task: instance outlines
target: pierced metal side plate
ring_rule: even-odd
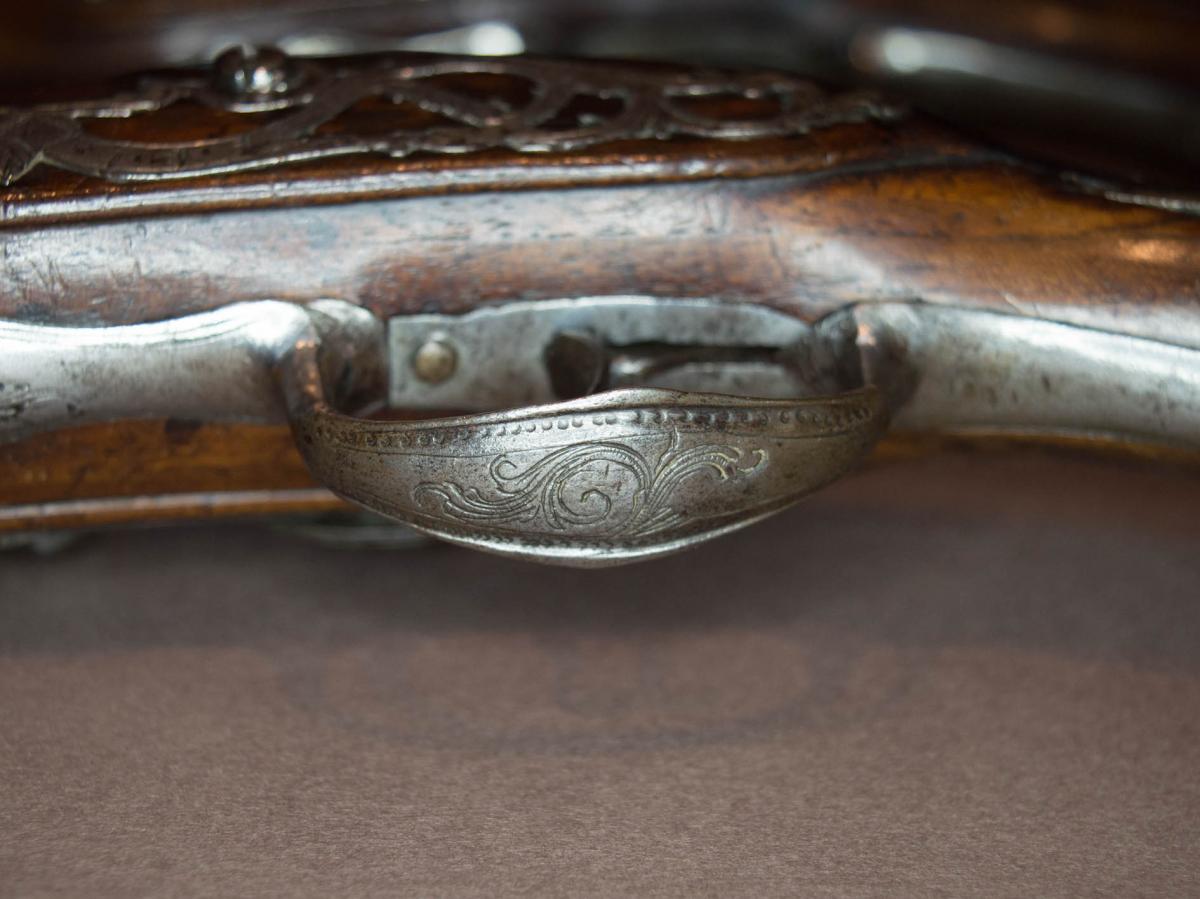
[[[14,184],[39,165],[47,165],[113,182],[185,179],[364,153],[403,158],[418,152],[445,155],[501,148],[528,155],[564,152],[621,140],[664,140],[682,135],[723,141],[800,135],[829,126],[895,118],[902,112],[868,93],[829,95],[810,82],[780,73],[668,72],[584,62],[561,62],[533,59],[437,58],[418,61],[402,57],[349,64],[296,59],[278,92],[232,93],[221,79],[179,75],[144,79],[137,91],[105,100],[24,107],[0,107],[0,185]],[[180,102],[190,102],[226,113],[279,115],[234,136],[197,141],[155,142],[98,136],[86,127],[88,121],[151,114]],[[440,115],[446,124],[412,127],[398,114],[395,129],[363,135],[350,128],[320,131],[362,100],[380,98]],[[746,119],[717,118],[699,111],[687,101],[717,95],[773,102],[775,114]],[[518,105],[500,95],[484,96],[448,85],[445,78],[491,76],[527,81],[530,99]],[[580,96],[615,102],[615,112],[571,116],[572,103]]]

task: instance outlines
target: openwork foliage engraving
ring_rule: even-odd
[[[796,135],[838,124],[894,118],[900,112],[866,93],[827,94],[807,81],[780,74],[679,73],[595,64],[523,59],[452,58],[414,63],[399,59],[356,66],[296,60],[296,85],[283,93],[249,97],[220,90],[211,80],[193,76],[146,79],[136,92],[101,101],[0,109],[0,185],[13,184],[41,164],[115,182],[168,180],[247,171],[346,155],[371,154],[400,158],[419,153],[450,155],[502,148],[524,154],[564,152],[622,140],[664,140],[684,136],[721,140],[742,140]],[[250,128],[232,136],[182,142],[155,142],[100,136],[87,128],[88,121],[152,114],[184,102],[228,114],[245,114]],[[438,123],[414,127],[398,114],[396,129],[363,134],[350,127],[327,128],[359,103],[375,99],[407,105],[437,117]],[[520,100],[457,88],[446,79],[495,75],[528,83],[527,96]],[[768,111],[743,119],[719,117],[702,103],[715,97],[760,102]]]

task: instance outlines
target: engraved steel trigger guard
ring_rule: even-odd
[[[298,447],[315,476],[340,496],[445,540],[509,556],[576,566],[611,565],[670,553],[757,521],[846,473],[862,459],[882,432],[885,416],[882,396],[874,387],[810,398],[754,398],[648,387],[620,388],[573,400],[439,419],[390,421],[355,418],[339,412],[328,379],[340,367],[320,341],[301,340],[279,360],[288,410]],[[393,387],[404,356],[392,352]],[[397,318],[395,329],[412,328],[413,324]]]
[[[0,321],[0,442],[17,441],[38,432],[102,421],[157,418],[202,422],[289,422],[301,453],[316,478],[345,498],[444,539],[508,555],[573,565],[612,564],[671,552],[760,519],[847,472],[869,450],[883,427],[883,399],[874,387],[823,397],[796,398],[822,379],[799,365],[721,365],[684,372],[687,390],[635,385],[557,403],[541,354],[516,348],[546,346],[557,329],[584,324],[629,345],[668,337],[703,345],[757,346],[774,340],[781,352],[813,335],[807,324],[767,309],[707,302],[613,297],[511,304],[458,316],[400,316],[386,324],[367,310],[344,301],[324,300],[304,305],[272,300],[245,302],[162,322],[89,329]],[[444,330],[467,349],[452,377],[419,386],[409,374],[412,341]],[[407,412],[476,407],[478,414],[401,421],[358,418],[386,397],[391,408]],[[731,396],[734,391],[768,393],[763,399]]]

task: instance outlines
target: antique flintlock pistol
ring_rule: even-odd
[[[401,56],[316,61],[234,49],[205,71],[148,76],[103,99],[42,101],[0,109],[0,530],[8,532],[199,515],[258,514],[332,508],[344,498],[456,543],[529,559],[579,565],[613,564],[677,550],[756,521],[854,469],[884,435],[1001,435],[1190,452],[1200,448],[1200,203],[1187,196],[1144,193],[1031,164],[978,144],[870,93],[831,93],[789,75],[544,60]]]

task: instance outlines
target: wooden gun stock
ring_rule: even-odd
[[[211,70],[149,77],[108,98],[6,107],[0,114],[3,264],[0,285],[0,530],[11,531],[137,519],[330,508],[341,502],[324,485],[450,539],[537,558],[618,545],[637,558],[752,519],[839,474],[889,426],[884,443],[924,436],[993,435],[1188,453],[1200,445],[1200,206],[1186,196],[1149,195],[1038,167],[968,140],[872,94],[830,94],[792,76],[515,58],[503,60],[410,56],[315,62],[271,52],[226,54]],[[523,427],[556,433],[625,414],[637,429],[587,444],[642,447],[622,487],[634,500],[621,531],[597,524],[596,461],[585,457],[557,489],[576,497],[557,513],[511,486],[569,443],[524,443]],[[492,473],[447,475],[427,450],[395,479],[404,501],[364,497],[400,448],[438,445],[487,451]],[[611,388],[612,401],[564,394],[548,354],[553,341],[582,329],[566,378],[595,370],[583,392]],[[747,482],[744,508],[657,491],[674,471],[683,485]],[[298,361],[294,346],[335,345],[357,327],[365,348]],[[206,349],[184,359],[179,335],[203,326]],[[699,447],[716,447],[692,470],[678,460]],[[781,480],[757,490],[760,457]],[[757,396],[730,408],[709,393]],[[737,391],[733,370],[767,391]],[[341,449],[304,447],[340,434]],[[412,420],[471,412],[429,427]],[[357,415],[349,432],[325,420]],[[516,535],[535,519],[529,545]],[[454,512],[454,528],[432,520]]]

